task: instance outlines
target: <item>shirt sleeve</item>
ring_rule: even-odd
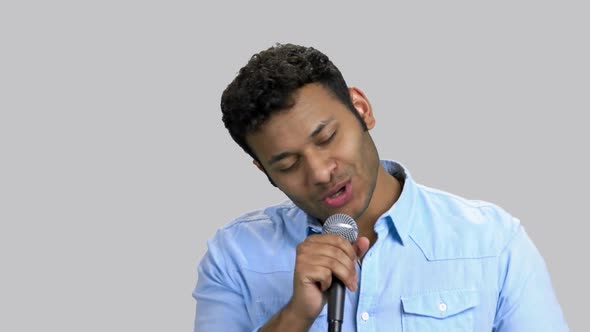
[[[196,299],[196,309],[194,329],[195,332],[221,331],[234,331],[238,332],[257,331],[261,327],[254,327],[249,317],[243,295],[238,284],[230,276],[230,269],[226,264],[223,251],[223,247],[219,241],[219,235],[208,242],[208,250],[198,267],[198,275],[197,284],[192,296]]]
[[[520,226],[511,242],[500,257],[500,279],[501,285],[493,332],[518,332],[522,331],[551,332],[569,331],[568,327],[552,286],[549,274],[544,261],[538,250],[525,232],[524,228]]]

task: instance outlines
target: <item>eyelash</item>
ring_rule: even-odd
[[[335,136],[337,132],[338,131],[334,131],[331,136],[327,138],[327,139],[323,141],[318,143],[318,145],[326,145],[332,141]]]
[[[286,173],[294,169],[298,163],[298,161],[295,162],[295,163],[291,165],[287,168],[279,169],[279,172],[284,173]]]

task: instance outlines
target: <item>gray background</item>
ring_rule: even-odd
[[[382,157],[395,159],[406,165],[418,182],[467,197],[493,201],[520,218],[547,261],[556,291],[572,330],[582,331],[589,293],[585,233],[588,175],[586,115],[589,109],[590,67],[588,4],[567,1],[421,2],[380,5],[358,2],[228,2],[126,1],[63,1],[31,2],[3,1],[0,5],[0,258],[0,331],[191,331],[195,307],[191,295],[196,279],[196,266],[216,229],[241,213],[283,200],[283,195],[268,184],[243,152],[230,140],[220,120],[219,99],[222,90],[252,54],[279,41],[312,45],[328,54],[344,74],[349,84],[360,87],[372,102],[378,123],[373,133]]]

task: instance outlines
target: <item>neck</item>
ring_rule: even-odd
[[[363,236],[368,238],[371,246],[377,240],[377,235],[374,230],[375,224],[379,217],[389,210],[397,200],[401,193],[401,185],[398,180],[385,170],[382,165],[379,165],[377,180],[373,194],[369,206],[362,215],[358,218],[357,223],[359,230],[359,236]]]

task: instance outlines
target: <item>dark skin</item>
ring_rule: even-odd
[[[359,238],[352,245],[339,236],[326,234],[309,236],[297,248],[293,285],[293,297],[260,331],[308,331],[326,303],[326,291],[332,283],[332,276],[336,276],[352,291],[356,291],[358,280],[356,265],[377,238],[373,228],[376,220],[392,206],[401,193],[401,186],[381,165],[375,145],[368,131],[364,131],[358,120],[347,107],[320,84],[309,84],[294,92],[294,105],[289,109],[274,115],[258,131],[247,136],[246,140],[259,159],[253,163],[269,176],[279,189],[308,214],[322,220],[336,213],[344,213],[353,217],[359,228]],[[358,88],[350,88],[349,92],[355,109],[370,130],[374,127],[375,121],[370,104],[364,94]]]

